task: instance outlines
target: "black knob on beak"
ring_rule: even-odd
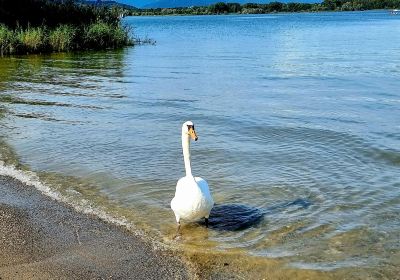
[[[198,139],[197,135],[194,140],[197,141]]]

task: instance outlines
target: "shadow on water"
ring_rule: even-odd
[[[209,227],[216,230],[225,231],[237,231],[246,229],[259,224],[263,220],[265,216],[275,214],[275,213],[289,210],[304,209],[308,208],[311,204],[310,200],[300,198],[293,201],[280,203],[264,209],[245,205],[243,204],[219,204],[215,205],[210,214],[209,223]],[[200,224],[205,225],[205,221],[201,221]]]

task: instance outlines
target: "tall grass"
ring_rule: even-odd
[[[45,26],[34,27],[34,28],[28,26],[26,29],[20,27],[14,30],[0,24],[0,56],[15,54],[20,54],[46,52],[62,52],[74,50],[103,49],[119,48],[125,46],[135,44],[129,35],[129,30],[118,24],[110,24],[102,21],[98,21],[91,24],[79,26],[65,25],[60,25],[52,29]]]
[[[46,31],[44,27],[38,27],[32,28],[28,26],[28,28],[24,30],[23,29],[19,29],[16,33],[16,38],[19,42],[20,43],[19,47],[25,51],[28,52],[39,52],[45,48],[47,44],[47,36]]]
[[[14,35],[14,32],[3,25],[0,25],[0,56],[2,56],[6,54],[14,53],[16,48],[18,44],[17,39]]]
[[[101,21],[91,24],[84,28],[84,37],[83,41],[86,48],[94,49],[115,48],[130,44],[132,43],[128,35],[128,31],[119,25],[111,25]]]
[[[55,29],[50,31],[49,34],[49,44],[52,50],[55,51],[61,52],[62,51],[68,51],[73,49],[74,47],[74,42],[77,31],[77,28],[74,27],[70,25],[60,25]]]

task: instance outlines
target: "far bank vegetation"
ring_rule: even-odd
[[[380,9],[400,9],[400,0],[325,0],[317,3],[294,3],[296,2],[285,3],[274,1],[266,4],[252,3],[241,4],[232,2],[220,2],[207,6],[172,8],[137,9],[130,10],[128,14],[137,16],[144,15],[203,15],[226,14],[259,14],[278,13],[309,12],[338,11],[356,11]]]

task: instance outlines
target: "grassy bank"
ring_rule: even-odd
[[[133,40],[129,36],[128,31],[118,24],[114,25],[100,21],[91,24],[78,26],[62,24],[54,28],[44,26],[20,28],[13,29],[4,25],[0,25],[0,55],[35,53],[50,52],[62,52],[74,50],[99,49],[118,48],[133,44]]]
[[[53,52],[62,52],[75,50],[104,49],[118,48],[135,43],[130,37],[128,29],[123,27],[120,22],[120,12],[118,9],[85,5],[72,1],[65,1],[59,2],[44,0],[22,0],[18,1],[10,0],[0,0],[0,55]]]

